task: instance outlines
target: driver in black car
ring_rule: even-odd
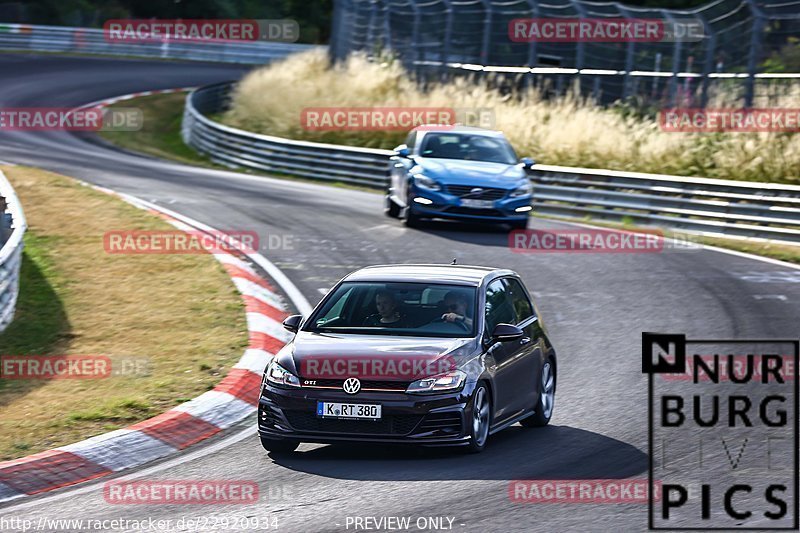
[[[441,320],[452,323],[459,322],[464,324],[468,330],[472,330],[473,323],[473,319],[467,316],[468,300],[466,296],[461,292],[457,291],[450,291],[445,295],[444,302],[445,307],[448,311],[441,316]]]
[[[373,327],[407,327],[407,321],[405,315],[401,313],[395,296],[391,291],[385,290],[381,290],[376,293],[375,303],[378,312],[367,317],[364,322],[364,326]]]

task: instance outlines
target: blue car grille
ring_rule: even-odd
[[[447,185],[447,191],[451,194],[464,198],[483,200],[497,200],[503,198],[507,195],[508,191],[504,189],[496,188],[485,188],[473,186]],[[483,189],[479,192],[471,192],[475,189]]]

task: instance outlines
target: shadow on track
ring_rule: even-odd
[[[483,224],[458,221],[442,220],[421,220],[416,231],[433,235],[454,241],[485,246],[502,247],[509,247],[509,227],[505,225],[483,223]]]
[[[466,454],[455,448],[420,448],[374,444],[336,444],[290,454],[269,454],[276,464],[296,471],[334,478],[356,480],[413,481],[432,480],[502,480],[525,479],[608,479],[625,478],[646,472],[648,463],[646,454],[630,444],[595,433],[566,426],[550,426],[536,430],[513,426],[491,437],[485,452],[475,455]]]

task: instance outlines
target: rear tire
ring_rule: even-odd
[[[470,438],[464,451],[467,453],[480,453],[485,449],[488,438],[492,409],[491,397],[488,387],[483,383],[479,383],[473,394],[472,409],[470,410],[467,422],[469,425],[468,433]]]
[[[534,414],[524,419],[520,422],[523,427],[542,427],[548,425],[552,416],[554,406],[556,385],[556,368],[552,358],[549,357],[544,363],[539,377],[540,387],[537,403]]]
[[[261,437],[260,439],[263,448],[268,452],[287,453],[294,452],[299,445],[299,441],[280,439],[272,439]]]
[[[388,217],[395,218],[399,218],[401,209],[393,200],[392,201],[388,193],[385,198],[385,207],[384,212]]]

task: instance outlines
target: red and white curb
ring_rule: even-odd
[[[257,409],[263,371],[276,352],[291,338],[291,334],[282,328],[281,321],[287,316],[286,305],[276,289],[245,261],[229,253],[214,253],[225,268],[245,301],[249,338],[249,345],[240,360],[214,389],[151,419],[76,443],[15,460],[0,462],[0,502],[54,490],[143,465],[176,453],[217,434],[246,418]],[[211,231],[209,227],[145,201],[99,187],[94,188],[119,197],[166,220],[179,229],[186,231]],[[272,268],[272,275],[302,312],[307,312],[309,304],[282,274],[276,275],[274,266],[260,258]]]
[[[160,94],[168,94],[185,92],[189,92],[195,89],[197,87],[187,87],[183,88],[177,88],[158,90],[144,91],[100,100],[77,107],[72,111],[95,108],[101,108],[110,106],[122,101],[126,101],[136,98]]]

